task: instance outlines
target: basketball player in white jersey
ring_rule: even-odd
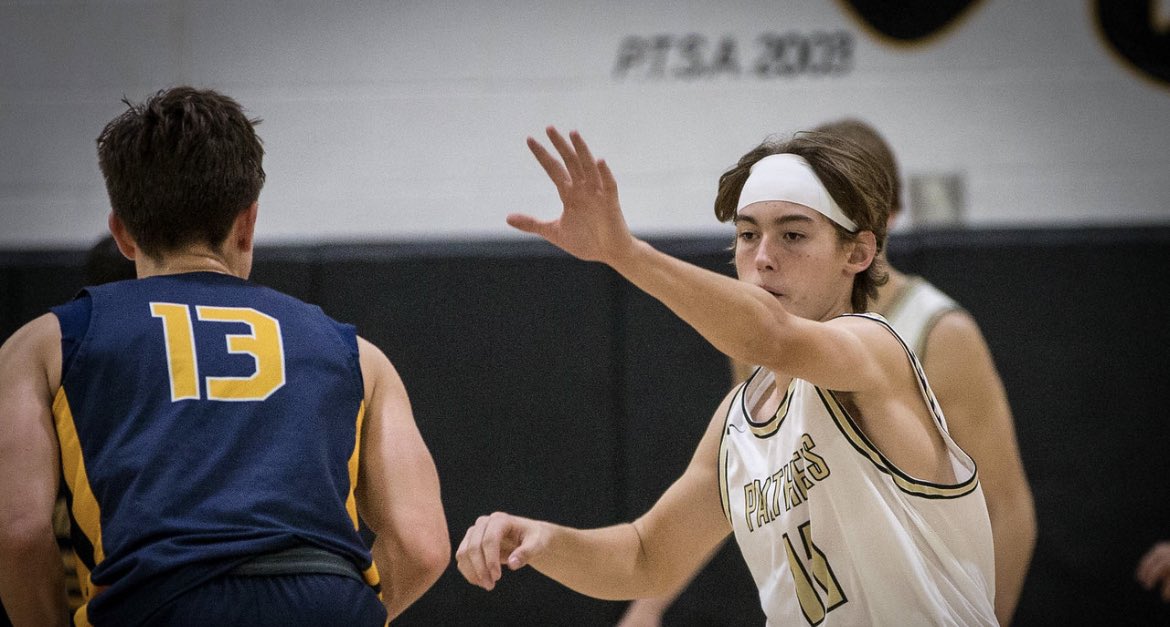
[[[1037,536],[1034,506],[1018,448],[1010,407],[991,355],[976,320],[955,301],[921,277],[907,275],[886,264],[890,281],[878,287],[876,299],[870,301],[870,310],[882,314],[917,355],[946,416],[950,434],[976,461],[990,516],[994,541],[996,580],[995,602],[997,619],[1004,625],[1009,625],[1017,604]],[[813,130],[831,134],[859,144],[892,179],[894,189],[889,221],[891,225],[901,211],[900,172],[889,144],[869,125],[857,119],[842,119],[820,125]],[[685,585],[671,595],[633,601],[618,627],[646,627],[659,625],[663,614]],[[733,379],[737,383],[746,379],[754,368],[733,362]]]
[[[489,590],[499,582],[504,564],[513,571],[528,564],[572,589],[597,598],[624,599],[664,594],[686,578],[721,540],[733,531],[754,577],[769,624],[995,625],[991,526],[973,461],[947,436],[944,419],[912,353],[880,317],[859,315],[883,277],[874,262],[884,245],[892,183],[855,144],[824,134],[799,135],[786,142],[760,144],[721,177],[716,214],[735,223],[737,280],[681,262],[634,238],[625,225],[613,176],[604,161],[596,161],[578,133],[567,140],[552,128],[547,130],[560,161],[532,138],[528,144],[556,187],[565,208],[557,220],[543,221],[524,215],[508,216],[511,226],[540,235],[578,258],[605,263],[665,304],[727,356],[762,368],[720,404],[688,468],[648,513],[631,523],[583,531],[499,512],[478,518],[456,551],[460,570],[468,581]]]

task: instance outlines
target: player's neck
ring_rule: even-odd
[[[140,279],[151,276],[171,275],[196,272],[210,272],[240,276],[231,260],[226,256],[207,249],[195,248],[165,255],[160,259],[154,259],[144,255],[136,259],[137,272]]]

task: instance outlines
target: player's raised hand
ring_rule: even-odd
[[[551,221],[543,221],[524,214],[512,214],[507,217],[508,224],[520,230],[538,235],[576,257],[586,260],[607,262],[617,258],[631,250],[635,242],[627,226],[619,204],[616,181],[604,160],[595,160],[585,142],[576,131],[571,132],[568,141],[551,125],[546,130],[551,143],[560,156],[559,160],[539,142],[531,137],[527,139],[528,146],[555,186],[563,204],[563,211],[560,217]]]
[[[468,582],[491,591],[502,576],[502,566],[506,564],[513,571],[525,566],[547,546],[547,539],[540,522],[499,512],[486,516],[480,516],[473,526],[469,528],[456,552],[458,569]]]

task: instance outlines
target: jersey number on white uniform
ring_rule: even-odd
[[[251,308],[195,306],[196,316],[201,321],[242,323],[248,325],[250,333],[225,335],[228,353],[250,355],[255,362],[255,371],[247,377],[205,377],[208,400],[231,401],[263,401],[285,384],[285,360],[280,324],[275,318]],[[151,302],[150,307],[152,316],[162,320],[172,401],[200,399],[199,370],[190,307],[185,304]]]
[[[799,526],[800,539],[804,550],[804,559],[798,556],[787,533],[783,534],[785,548],[797,595],[803,614],[811,625],[821,624],[828,612],[848,601],[823,552],[813,543],[810,522]],[[822,600],[821,595],[813,584],[814,580],[828,598]]]

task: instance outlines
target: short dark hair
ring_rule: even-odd
[[[877,288],[888,281],[888,274],[881,260],[887,237],[887,225],[891,204],[892,183],[887,172],[880,167],[866,150],[854,142],[834,134],[818,132],[802,132],[784,141],[768,139],[745,154],[737,163],[721,175],[714,208],[717,219],[724,222],[735,219],[739,196],[753,165],[761,159],[772,154],[789,153],[799,155],[807,160],[819,179],[842,210],[858,226],[858,231],[874,232],[876,243],[875,259],[869,268],[855,276],[850,304],[857,313],[867,311],[869,299],[876,298]],[[848,242],[857,236],[834,222],[840,240]]]
[[[261,121],[247,118],[238,102],[215,91],[183,86],[160,91],[141,105],[122,99],[129,109],[107,124],[97,139],[99,161],[112,207],[142,251],[156,260],[163,254],[196,243],[206,244],[219,251],[237,216],[257,200],[266,177],[262,165],[264,149],[253,127]]]

